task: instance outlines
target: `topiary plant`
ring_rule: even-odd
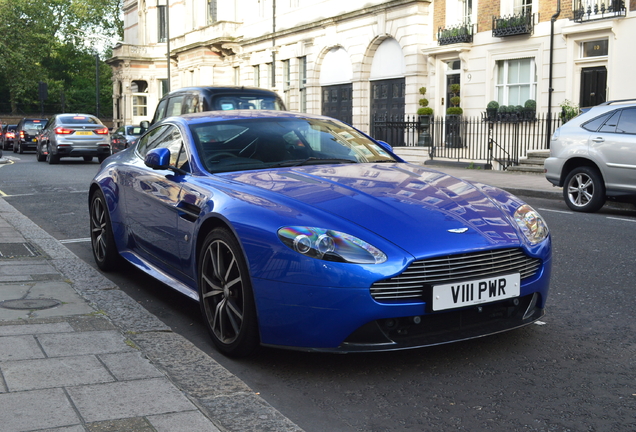
[[[460,107],[449,107],[448,109],[447,107],[446,114],[449,115],[459,115],[463,114],[463,109]]]
[[[421,108],[418,109],[417,112],[418,115],[432,115],[433,113],[433,109],[429,107],[428,106],[429,102],[427,98],[423,98],[419,99],[419,104]],[[419,89],[419,93],[423,96],[425,95],[427,90],[426,87],[422,87]]]
[[[531,99],[527,100],[524,105],[526,107],[524,108],[536,110],[536,101]]]
[[[487,104],[487,109],[498,109],[499,107],[499,103],[497,101],[493,100]]]

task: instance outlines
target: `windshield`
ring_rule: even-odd
[[[211,173],[228,171],[258,169],[276,167],[322,164],[397,162],[387,151],[353,128],[334,120],[266,118],[260,119],[238,120],[191,125],[191,130],[204,166]]]

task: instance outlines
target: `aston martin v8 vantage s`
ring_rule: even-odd
[[[167,118],[153,125],[135,145],[106,159],[90,185],[89,202],[92,248],[97,265],[104,271],[116,269],[122,259],[198,302],[215,347],[228,356],[251,354],[259,345],[314,351],[350,352],[395,350],[440,344],[488,335],[528,325],[544,315],[551,270],[551,238],[545,221],[533,208],[509,193],[487,185],[470,183],[422,166],[406,163],[393,153],[388,143],[376,141],[352,127],[328,117],[286,112],[250,110],[200,113]]]

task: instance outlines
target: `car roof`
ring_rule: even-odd
[[[235,92],[258,93],[272,95],[277,95],[274,91],[257,87],[241,86],[231,86],[201,86],[185,87],[174,90],[167,94],[161,99],[175,95],[188,92],[197,92],[213,94],[230,92],[237,93]]]

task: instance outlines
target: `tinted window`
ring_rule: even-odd
[[[169,99],[167,109],[164,117],[173,116],[177,116],[182,114],[182,105],[184,97],[183,95],[179,96],[176,96]]]
[[[157,107],[153,121],[154,122],[156,122],[166,117],[165,113],[167,108],[168,100],[167,99],[160,101],[160,102]]]
[[[622,133],[636,134],[636,108],[632,108],[630,109],[626,109],[622,110],[622,112],[617,128],[617,132]]]
[[[101,122],[96,118],[88,116],[80,116],[66,115],[64,116],[58,116],[57,119],[58,122],[64,124],[96,124],[101,125]]]
[[[234,96],[224,95],[222,96],[217,96],[212,99],[212,110],[230,110],[247,109],[270,110],[284,110],[277,97],[249,96],[250,95],[241,96]]]
[[[605,122],[601,127],[598,132],[602,132],[611,133],[616,132],[616,128],[618,121],[620,117],[620,111],[615,111]]]
[[[23,131],[24,130],[30,130],[34,129],[39,130],[43,129],[46,124],[46,120],[25,120],[22,126]]]
[[[596,132],[614,112],[610,112],[600,116],[585,123],[581,126],[585,129],[594,132]]]

